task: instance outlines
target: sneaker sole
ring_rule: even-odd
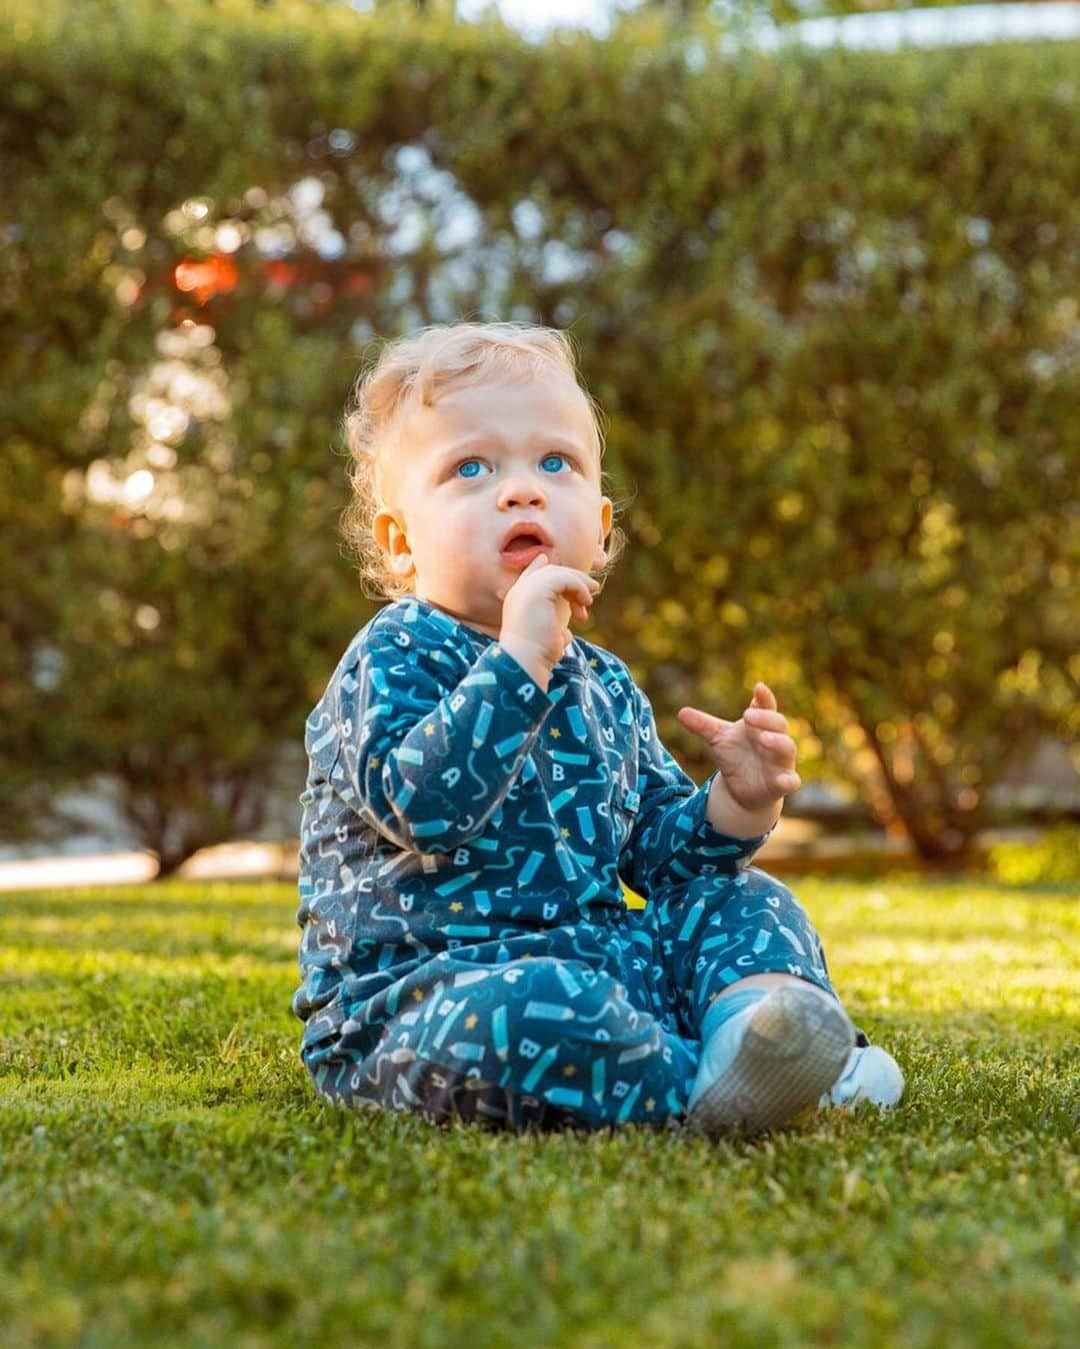
[[[728,1069],[703,1092],[686,1119],[691,1128],[711,1136],[732,1132],[754,1134],[775,1129],[814,1105],[836,1083],[855,1041],[855,1027],[837,1001],[814,986],[783,985],[767,994],[754,1010],[738,1051]]]
[[[850,1111],[865,1105],[874,1105],[880,1110],[894,1109],[901,1101],[905,1088],[904,1076],[894,1058],[878,1046],[866,1046],[854,1052],[862,1058],[823,1095],[818,1108]]]

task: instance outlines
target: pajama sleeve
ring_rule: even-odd
[[[660,741],[651,704],[644,692],[630,680],[631,696],[638,728],[638,782],[639,810],[620,854],[619,873],[621,879],[643,898],[661,884],[688,880],[699,874],[721,873],[734,874],[745,867],[773,830],[752,838],[735,838],[712,829],[705,814],[714,773],[698,788]]]
[[[462,677],[459,657],[452,658],[439,634],[426,646],[415,626],[388,620],[371,626],[351,661],[346,659],[307,728],[308,755],[329,751],[335,757],[326,770],[330,787],[373,828],[403,849],[421,853],[449,853],[481,833],[500,806],[534,744],[552,702],[524,668],[497,643],[487,646]]]

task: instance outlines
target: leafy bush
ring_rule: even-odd
[[[802,773],[854,782],[880,823],[902,822],[926,857],[959,854],[985,819],[988,791],[1038,736],[1069,732],[1075,530],[1066,489],[1076,470],[1078,156],[1063,154],[1078,121],[1075,43],[882,53],[812,50],[724,57],[696,29],[627,21],[604,43],[582,34],[531,44],[495,22],[473,25],[387,6],[370,16],[342,5],[12,0],[0,17],[0,731],[0,828],[40,828],[57,788],[105,772],[123,785],[131,827],[173,867],[191,849],[256,826],[276,753],[293,743],[348,637],[370,616],[334,535],[346,481],[334,448],[341,409],[372,337],[458,317],[522,317],[572,328],[586,381],[609,413],[607,469],[631,501],[628,550],[586,635],[623,653],[658,704],[662,732],[696,772],[707,768],[673,714],[685,701],[737,716],[756,677],[772,683],[800,741]]]

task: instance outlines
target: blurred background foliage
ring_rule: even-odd
[[[961,859],[992,815],[989,792],[1042,736],[1075,733],[1080,181],[1077,44],[1029,43],[889,53],[812,50],[724,55],[709,37],[723,27],[691,6],[631,6],[606,40],[568,32],[530,43],[493,18],[465,24],[446,6],[380,5],[368,15],[330,2],[4,0],[0,10],[0,829],[8,839],[66,828],[57,793],[76,785],[109,784],[137,842],[158,852],[167,873],[198,847],[260,830],[273,790],[300,791],[302,724],[349,638],[372,614],[335,534],[346,491],[338,422],[355,375],[382,338],[431,322],[514,317],[571,329],[586,382],[608,412],[606,460],[631,543],[584,635],[622,654],[655,701],[665,740],[700,777],[708,768],[673,714],[686,701],[737,717],[757,677],[773,685],[799,742],[802,777],[847,784],[881,825],[906,831],[924,859]]]
[[[1073,823],[1061,822],[1046,831],[1036,844],[1002,841],[991,846],[988,857],[989,869],[996,878],[1011,886],[1059,885],[1074,890],[1080,871],[1078,864],[1078,846],[1080,842],[1080,832]]]

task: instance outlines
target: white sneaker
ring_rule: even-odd
[[[776,986],[735,1021],[745,1022],[736,1028],[742,1033],[733,1057],[709,1040],[689,1102],[687,1122],[690,1128],[713,1137],[729,1132],[756,1134],[774,1129],[814,1106],[828,1082],[836,1082],[855,1040],[855,1029],[838,1001],[807,981]]]
[[[820,1097],[819,1108],[834,1106],[850,1108],[863,1101],[871,1102],[881,1108],[895,1107],[902,1097],[905,1081],[899,1066],[891,1055],[878,1046],[864,1045],[852,1049],[841,1073],[831,1089]]]

